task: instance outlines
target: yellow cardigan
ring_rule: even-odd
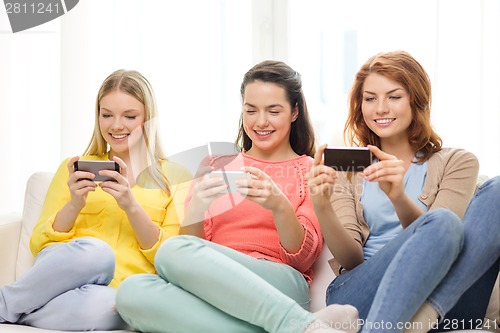
[[[169,182],[171,194],[167,195],[164,191],[158,188],[146,188],[135,185],[132,189],[133,196],[145,210],[153,222],[157,224],[160,231],[159,239],[152,248],[145,250],[140,248],[126,214],[118,205],[114,198],[99,187],[88,195],[86,204],[78,216],[72,229],[68,232],[57,232],[53,230],[52,225],[58,212],[70,199],[70,193],[67,183],[69,173],[67,167],[69,158],[62,162],[52,180],[45,199],[40,218],[33,231],[30,242],[31,251],[35,257],[44,247],[60,242],[68,242],[77,238],[87,236],[99,238],[109,244],[114,250],[116,258],[115,276],[109,286],[116,287],[128,276],[139,273],[155,273],[154,262],[154,257],[158,248],[166,239],[179,233],[180,223],[184,216],[184,203],[189,191],[190,181],[192,177],[189,171],[177,164],[167,161],[163,162],[163,169]],[[101,156],[83,156],[82,159],[101,160],[108,160],[107,155]]]

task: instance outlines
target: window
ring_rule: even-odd
[[[476,154],[480,161],[482,173],[492,176],[497,175],[500,162],[500,150],[491,148],[491,143],[500,141],[500,100],[497,95],[500,90],[500,3],[493,0],[429,1],[413,0],[409,1],[387,0],[371,1],[367,0],[345,1],[318,0],[314,1],[289,0],[290,51],[288,56],[290,64],[302,74],[309,109],[315,125],[319,141],[333,145],[343,145],[343,128],[347,115],[347,95],[357,70],[372,55],[384,51],[405,50],[414,56],[424,67],[430,76],[433,87],[433,105],[431,116],[435,129],[444,141],[444,145],[464,148]]]

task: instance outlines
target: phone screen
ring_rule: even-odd
[[[74,167],[75,171],[84,171],[92,173],[96,176],[92,181],[117,181],[111,177],[103,176],[99,175],[99,170],[113,170],[119,172],[120,170],[118,163],[114,161],[89,160],[88,160],[79,160],[75,162]]]
[[[348,148],[341,147],[337,148],[326,148],[324,152],[324,164],[333,168],[338,171],[346,171],[357,172],[362,171],[372,163],[372,154],[368,148],[364,147]]]
[[[226,183],[228,186],[228,191],[231,192],[235,192],[237,191],[237,187],[236,180],[245,178],[249,178],[251,177],[249,173],[242,171],[220,171],[216,170],[218,171],[213,171],[209,173],[209,177],[215,176],[223,178]]]

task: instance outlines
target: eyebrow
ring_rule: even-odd
[[[140,110],[136,109],[129,109],[122,112],[126,113],[135,112],[140,112]],[[113,111],[108,109],[104,107],[99,108],[104,111],[113,112]]]
[[[270,108],[279,107],[283,108],[283,105],[282,105],[278,103],[274,104],[272,104],[265,107],[266,108]],[[256,106],[250,103],[246,102],[243,104],[250,107],[256,108]]]
[[[399,88],[396,88],[387,92],[386,95],[393,93],[399,90],[403,90],[404,89],[397,87]],[[376,93],[364,90],[363,92],[366,93],[374,95],[376,95]]]

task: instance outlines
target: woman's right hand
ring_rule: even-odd
[[[381,190],[386,194],[393,204],[405,197],[404,178],[406,170],[405,171],[404,161],[399,159],[395,156],[384,152],[376,146],[368,145],[368,147],[372,153],[376,156],[379,161],[376,163],[369,166],[363,171],[363,175],[367,181],[378,183]]]
[[[190,202],[190,206],[196,207],[197,210],[204,212],[210,205],[214,200],[223,195],[227,193],[228,186],[227,185],[222,177],[206,177],[214,169],[210,166],[207,166],[197,171],[197,177],[194,181],[194,188],[192,198]]]
[[[198,170],[194,180],[192,196],[187,207],[184,219],[181,224],[180,234],[187,234],[197,236],[201,238],[205,238],[203,223],[205,212],[213,201],[227,192],[227,185],[221,177],[207,177],[206,175],[213,170],[211,166],[207,166]]]
[[[312,200],[315,206],[319,205],[330,204],[330,197],[333,191],[334,185],[337,178],[337,172],[332,168],[324,165],[323,155],[324,151],[327,146],[326,143],[318,148],[314,156],[314,163],[310,170],[306,176]]]
[[[71,158],[68,164],[69,177],[67,183],[71,196],[70,204],[79,211],[85,206],[87,197],[90,191],[95,191],[97,185],[92,179],[96,176],[92,173],[83,171],[74,171],[74,163],[79,160],[79,156]]]

